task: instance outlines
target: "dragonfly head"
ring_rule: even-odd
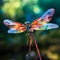
[[[30,23],[31,22],[27,21],[23,24],[28,25],[30,25]]]

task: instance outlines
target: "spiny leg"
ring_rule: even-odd
[[[30,54],[32,44],[32,40],[30,40],[29,45],[29,49],[28,53]]]
[[[28,54],[30,57],[30,53],[32,44],[32,39],[30,35],[29,34],[28,32],[27,36],[28,36],[30,40],[29,41],[29,47]]]
[[[34,39],[34,44],[35,44],[38,55],[40,59],[41,60],[42,60],[40,54],[40,50],[39,52],[38,46],[35,40]]]
[[[37,46],[36,40],[32,32],[31,34],[30,34],[34,41],[34,43],[36,47],[37,52],[40,59],[41,60],[42,60],[39,49],[38,48],[38,44]]]

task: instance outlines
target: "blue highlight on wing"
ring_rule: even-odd
[[[48,23],[46,24],[40,28],[44,28],[44,30],[53,29],[60,27],[56,24],[50,23]]]
[[[8,30],[8,33],[17,33],[17,30],[10,30],[12,29]]]

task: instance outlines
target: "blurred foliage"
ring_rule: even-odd
[[[54,15],[51,21],[50,22],[58,24],[60,27],[60,10],[59,8],[60,4],[60,0],[0,0],[0,53],[3,53],[0,58],[2,59],[0,60],[23,60],[23,59],[25,60],[25,55],[27,54],[28,48],[27,44],[26,43],[27,39],[26,34],[28,32],[24,32],[20,34],[8,34],[7,32],[8,28],[3,24],[3,20],[6,19],[13,19],[11,20],[23,23],[26,21],[30,21],[31,22],[35,19],[40,17],[45,11],[51,8],[54,8],[56,10]],[[58,29],[60,28],[56,29],[45,31],[47,30],[43,31],[34,31],[34,34],[37,40],[38,45],[40,50],[41,50],[41,53],[43,60],[50,60],[48,59],[53,60],[60,60],[60,47],[59,49],[60,45],[60,29]],[[36,57],[36,58],[32,60],[38,59],[37,58],[36,53],[35,47],[34,49],[34,45],[33,44],[32,51],[33,49],[36,55],[32,58]]]

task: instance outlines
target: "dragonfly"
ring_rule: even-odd
[[[53,8],[49,9],[41,16],[41,17],[36,19],[35,21],[34,19],[32,23],[31,23],[28,21],[24,23],[24,24],[19,22],[15,22],[11,20],[7,19],[6,19],[2,22],[9,28],[8,33],[14,33],[12,34],[22,33],[26,31],[29,33],[27,34],[30,38],[29,45],[29,52],[30,54],[32,44],[32,40],[34,40],[34,42],[38,55],[40,60],[42,60],[40,53],[40,51],[37,44],[36,39],[34,36],[33,31],[36,30],[44,30],[55,29],[59,27],[57,24],[51,23],[47,23],[51,21],[53,14],[54,16],[55,9]]]

